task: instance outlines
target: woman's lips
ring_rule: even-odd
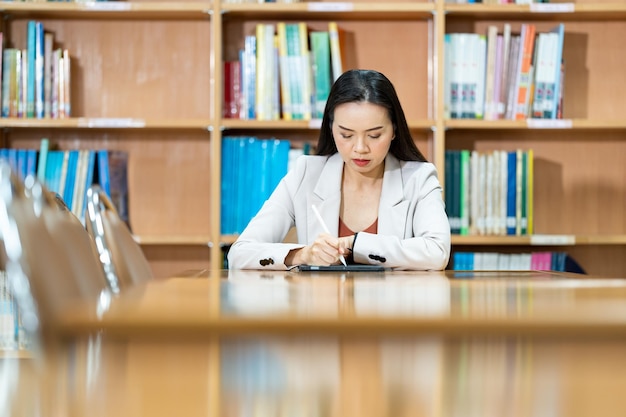
[[[353,159],[353,161],[357,166],[361,167],[365,166],[369,164],[370,160],[362,159]]]

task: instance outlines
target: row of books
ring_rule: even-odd
[[[343,71],[339,28],[336,22],[328,22],[328,31],[309,31],[305,22],[292,23],[279,22],[275,24],[261,23],[255,26],[255,35],[245,36],[244,47],[239,52],[238,60],[224,62],[224,70],[225,78],[223,104],[223,117],[230,118],[268,120],[308,120],[322,118],[324,109],[331,85]]]
[[[99,184],[110,197],[120,216],[129,225],[127,168],[128,170],[128,152],[117,150],[64,150],[50,149],[49,139],[42,139],[39,150],[6,148],[0,149],[0,159],[4,159],[24,178],[29,175],[35,176],[45,184],[47,188],[61,196],[68,207],[83,222],[86,204],[86,190],[93,184]]]
[[[489,25],[486,34],[470,33],[451,33],[445,35],[445,60],[444,107],[448,118],[466,118],[492,120],[503,119],[519,120],[529,118],[562,119],[563,61],[564,24],[560,23],[551,30],[539,33],[534,24],[522,24],[520,33],[512,33],[511,25],[507,23],[501,28],[495,25]]]
[[[533,149],[526,150],[518,149],[514,151],[495,150],[491,151],[463,150],[445,150],[445,173],[444,196],[452,233],[463,235],[527,235],[533,233]]]
[[[255,137],[239,136],[228,136],[223,138],[222,147],[221,207],[221,234],[240,234],[248,223],[269,197],[298,156],[309,153],[309,147],[297,148],[291,148],[291,141],[283,139],[263,139]]]
[[[453,257],[452,266],[453,270],[472,270],[476,271],[493,270],[508,270],[525,271],[529,270],[544,271],[555,271],[564,272],[585,273],[584,269],[570,256],[566,252],[558,251],[537,251],[528,253],[508,253],[486,252],[457,252],[453,253]]]
[[[53,33],[44,30],[42,22],[29,20],[27,24],[27,40],[24,48],[14,47],[5,48],[2,37],[0,32],[0,47],[2,51],[0,55],[2,74],[1,81],[1,111],[2,117],[36,118],[63,118],[71,116],[70,84],[71,64],[69,50],[55,47]]]

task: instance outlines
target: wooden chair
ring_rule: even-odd
[[[99,185],[92,185],[87,191],[87,210],[85,214],[86,229],[95,241],[101,263],[111,287],[114,291],[119,291],[126,287],[148,280],[153,277],[151,268],[140,246],[134,239],[127,225],[119,216],[112,202]]]

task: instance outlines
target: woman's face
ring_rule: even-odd
[[[337,148],[348,169],[367,176],[380,176],[384,168],[383,162],[389,150],[391,142],[395,138],[393,125],[385,108],[381,106],[367,102],[352,102],[339,105],[335,108],[332,129],[333,137]]]

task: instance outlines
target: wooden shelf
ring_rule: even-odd
[[[456,246],[470,245],[483,246],[556,246],[593,245],[626,245],[626,235],[537,235],[528,236],[495,236],[457,235],[452,235],[452,244]]]
[[[224,119],[219,123],[224,130],[233,129],[268,130],[320,130],[322,119],[302,120],[295,120],[287,121],[283,120],[271,121],[247,120],[233,119]],[[432,130],[436,123],[432,120],[409,120],[409,128],[416,130]]]
[[[555,120],[543,119],[509,120],[491,120],[459,119],[447,119],[444,126],[448,129],[489,129],[487,130],[501,129],[505,130],[512,129],[524,130],[529,129],[565,130],[569,129],[576,130],[626,130],[626,122],[623,120],[596,120],[574,119],[553,119]]]
[[[444,9],[447,14],[447,18],[458,18],[480,20],[496,19],[501,20],[557,21],[606,20],[620,21],[626,18],[626,4],[620,3],[586,4],[577,4],[571,3],[549,3],[526,5],[517,5],[513,4],[505,5],[469,4],[445,4]]]
[[[386,20],[390,21],[401,20],[431,19],[435,10],[435,3],[386,2],[368,3],[344,2],[303,2],[288,4],[277,3],[261,4],[221,4],[225,19],[288,19],[325,20]]]
[[[212,2],[147,2],[143,3],[130,1],[118,2],[61,3],[27,3],[0,1],[0,13],[14,17],[26,19],[54,18],[71,19],[77,18],[84,19],[136,19],[145,20],[149,19],[166,20],[200,20],[207,19],[211,12]]]
[[[7,129],[114,129],[168,129],[179,130],[183,129],[196,130],[203,130],[207,131],[211,129],[213,125],[209,119],[190,119],[186,120],[164,119],[112,118],[92,118],[80,117],[78,118],[54,119],[14,118],[0,118],[0,128]]]

